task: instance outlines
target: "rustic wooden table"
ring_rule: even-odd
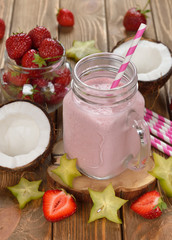
[[[0,172],[0,239],[19,240],[29,240],[33,239],[46,240],[54,239],[63,240],[107,240],[111,239],[118,240],[122,239],[129,240],[172,240],[172,214],[171,199],[164,197],[168,205],[168,209],[160,218],[153,220],[145,220],[130,210],[130,201],[118,212],[123,221],[122,225],[116,224],[104,219],[87,224],[92,203],[84,203],[78,202],[78,208],[77,213],[65,220],[53,224],[45,220],[42,209],[42,199],[33,201],[26,206],[23,210],[19,210],[17,202],[5,187],[7,183],[11,185],[20,179],[21,174],[16,173]],[[129,8],[139,5],[143,7],[147,0],[62,0],[0,0],[0,18],[4,18],[6,25],[6,30],[4,38],[0,42],[0,63],[2,68],[4,63],[4,57],[5,41],[11,33],[21,31],[27,32],[37,25],[42,25],[48,28],[51,32],[52,36],[56,37],[62,42],[66,49],[71,47],[73,40],[81,40],[83,41],[95,39],[97,47],[102,51],[111,51],[118,41],[130,34],[125,32],[122,22],[124,14]],[[149,6],[152,12],[148,14],[147,24],[148,26],[144,36],[162,41],[163,43],[172,48],[172,0],[152,0]],[[172,87],[169,80],[165,87],[163,87],[158,95],[154,93],[150,96],[145,96],[146,107],[151,108],[158,113],[170,119],[168,108],[168,97]],[[56,19],[56,12],[59,7],[69,8],[75,14],[75,24],[73,28],[63,28],[58,26]],[[31,180],[35,179],[43,179],[42,189],[46,190],[50,188],[46,180],[46,170],[51,160],[49,157],[42,166],[29,172],[23,172],[22,175]],[[61,116],[62,110],[60,109],[57,114],[58,119],[57,128],[58,138],[62,137],[62,120]],[[71,61],[73,68],[75,64]]]

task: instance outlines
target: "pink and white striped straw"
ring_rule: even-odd
[[[141,38],[146,28],[146,25],[142,23],[141,23],[139,28],[135,36],[129,49],[121,66],[120,67],[120,68],[111,86],[111,89],[117,87],[127,67],[133,54],[134,53],[139,41]]]
[[[148,125],[150,133],[154,135],[155,136],[156,136],[166,142],[170,144],[172,144],[172,138],[168,136],[167,136],[160,132],[156,130]]]
[[[172,135],[172,126],[171,128],[168,124],[161,122],[163,121],[160,121],[157,119],[149,115],[145,114],[144,117],[145,121],[150,123],[159,128],[160,129],[165,130],[163,131],[167,132]]]
[[[172,147],[165,143],[161,141],[155,137],[151,135],[150,138],[151,136],[151,145],[162,152],[168,155],[168,156],[172,156]]]
[[[147,122],[149,126],[153,129],[157,131],[157,133],[164,135],[162,136],[166,136],[170,139],[171,139],[172,142],[172,135],[170,133],[166,132],[163,130],[157,127],[152,124]]]
[[[160,124],[162,122],[167,124],[172,127],[172,121],[171,121],[168,119],[150,110],[146,108],[145,109],[145,113],[149,115],[154,117],[159,120]]]

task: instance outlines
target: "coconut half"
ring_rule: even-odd
[[[52,150],[55,137],[54,136],[54,131],[52,122],[48,114],[43,108],[29,101],[25,100],[18,100],[5,104],[0,107],[0,167],[9,169],[14,170],[21,170],[31,166],[36,165],[42,160],[45,159]]]
[[[172,57],[170,49],[162,43],[155,40],[142,38],[139,42],[137,47],[131,59],[131,60],[134,64],[136,66],[138,77],[138,82],[139,80],[141,86],[146,89],[145,85],[143,87],[144,82],[146,84],[154,82],[155,86],[154,85],[154,89],[150,89],[150,85],[147,85],[148,87],[147,91],[154,91],[157,87],[162,87],[165,83],[170,77],[172,73]],[[127,38],[122,40],[113,48],[112,52],[118,55],[125,57],[126,54],[130,46],[131,46],[132,40],[131,38]],[[155,82],[158,81],[158,83]]]

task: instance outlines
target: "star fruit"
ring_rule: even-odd
[[[151,175],[158,179],[161,186],[164,192],[167,196],[168,197],[172,197],[172,157],[170,157],[167,159],[166,159],[158,154],[154,152],[153,151],[153,156],[155,164],[154,168],[150,171],[149,172]]]
[[[66,154],[64,154],[60,159],[60,167],[59,165],[56,169],[52,170],[52,172],[59,176],[63,182],[67,185],[72,188],[73,184],[74,177],[75,178],[83,175],[78,171],[76,167],[76,163],[77,159],[68,159]]]
[[[97,53],[102,52],[100,50],[95,47],[95,41],[93,40],[89,40],[91,41],[84,41],[86,42],[80,41],[73,41],[72,47],[66,51],[66,54],[68,58],[72,58],[76,61],[77,61],[84,57],[94,53]]]
[[[19,207],[22,209],[24,208],[26,204],[32,200],[35,200],[41,198],[44,194],[44,192],[38,190],[39,186],[42,181],[43,180],[33,181],[29,181],[26,179],[22,177],[17,185],[11,186],[12,187],[7,187],[11,192],[17,199],[19,203]]]
[[[93,202],[94,203],[90,213],[90,216],[88,222],[89,223],[101,218],[105,218],[104,217],[113,222],[118,223],[122,223],[121,219],[118,217],[117,212],[121,207],[123,205],[128,201],[115,196],[115,193],[112,184],[110,183],[102,192],[98,192],[91,189],[88,189],[90,194],[90,196]]]

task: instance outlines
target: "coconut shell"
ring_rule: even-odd
[[[158,92],[160,88],[164,86],[165,84],[169,79],[172,74],[172,65],[170,69],[164,76],[161,76],[160,78],[150,81],[143,81],[140,79],[138,80],[139,90],[143,95],[153,94],[151,93],[156,92]],[[134,38],[132,37],[128,37],[119,41],[113,48],[111,52],[112,52],[118,47],[122,44]],[[149,38],[142,37],[141,40],[145,40],[150,41],[157,43],[162,43],[164,45],[162,42]],[[172,51],[166,46],[168,49],[172,58]]]
[[[43,163],[46,158],[51,154],[54,144],[56,140],[55,129],[54,124],[51,117],[50,116],[44,108],[36,103],[29,100],[15,100],[1,105],[0,108],[4,106],[5,105],[9,104],[13,102],[20,102],[18,101],[28,102],[34,105],[42,110],[48,119],[49,120],[51,132],[50,133],[50,140],[48,145],[45,151],[35,159],[33,159],[33,161],[23,166],[14,168],[13,169],[0,166],[0,170],[1,172],[8,171],[15,172],[19,172],[29,170],[38,167],[39,164]]]

